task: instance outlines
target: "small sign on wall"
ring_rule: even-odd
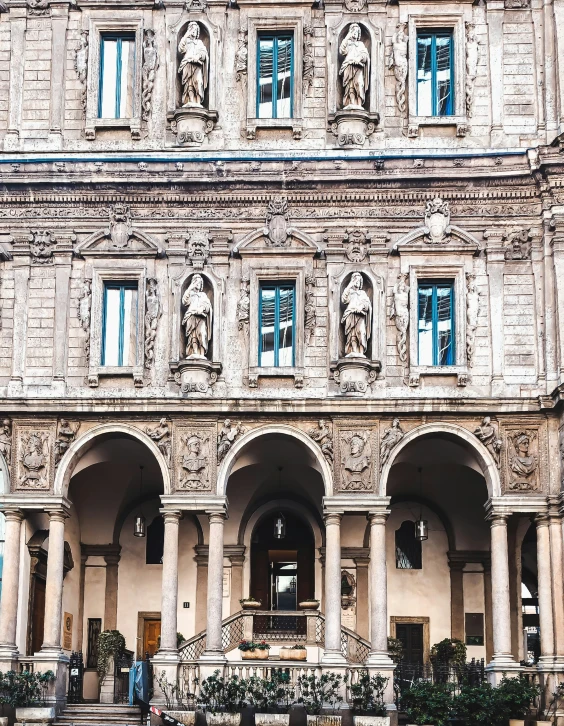
[[[69,613],[65,612],[63,619],[63,642],[62,646],[64,650],[72,650],[72,639],[73,619],[73,615]]]

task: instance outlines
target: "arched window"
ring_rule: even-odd
[[[415,523],[412,521],[404,521],[395,533],[396,565],[396,569],[422,569],[422,548],[420,540],[417,539],[415,532]]]
[[[162,564],[163,551],[164,547],[164,521],[162,516],[158,515],[147,528],[146,551],[146,564]]]

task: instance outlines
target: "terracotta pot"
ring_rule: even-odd
[[[306,600],[304,601],[298,603],[298,604],[301,609],[306,610],[317,610],[319,607],[319,602],[312,600]]]
[[[270,652],[267,650],[262,650],[256,649],[254,650],[242,651],[242,660],[267,660],[269,656],[268,653]]]
[[[299,649],[282,647],[280,650],[279,656],[280,660],[297,661],[307,661],[307,650],[304,648]]]
[[[256,601],[244,600],[241,604],[241,605],[244,610],[249,609],[253,609],[257,610],[261,608],[262,606],[262,602],[260,601]]]

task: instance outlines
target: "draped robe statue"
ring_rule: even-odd
[[[186,358],[206,358],[211,337],[213,312],[211,302],[203,288],[203,279],[200,274],[195,274],[182,298],[182,304],[187,307],[182,322],[185,327],[186,341]]]
[[[205,92],[208,84],[209,66],[209,58],[207,49],[200,39],[200,30],[197,22],[193,21],[189,23],[187,31],[180,42],[178,48],[182,56],[178,71],[181,75],[182,89],[182,106],[202,106]]]
[[[366,46],[361,39],[361,29],[357,23],[352,23],[340,47],[340,52],[345,58],[338,73],[342,77],[343,91],[343,108],[353,107],[360,108],[364,106],[366,94],[369,85],[370,67],[370,57]]]
[[[363,288],[363,279],[361,273],[355,272],[352,276],[349,284],[342,294],[342,303],[347,306],[341,320],[344,325],[345,339],[345,357],[366,357],[366,352],[371,333],[372,315],[372,303]]]

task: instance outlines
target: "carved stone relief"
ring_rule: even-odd
[[[54,260],[54,248],[56,243],[56,239],[51,232],[43,230],[36,230],[31,232],[29,237],[30,247],[31,264],[52,264]]]
[[[476,276],[470,273],[466,273],[466,316],[467,320],[466,331],[466,342],[467,362],[469,367],[473,367],[475,348],[475,339],[478,321],[479,309],[480,302],[479,297],[479,293],[476,284]]]
[[[235,64],[236,80],[240,81],[243,76],[247,74],[248,50],[248,34],[245,29],[241,28],[238,33],[238,44],[235,56]]]
[[[12,423],[10,418],[4,418],[0,426],[0,452],[9,468],[11,464],[12,452]]]
[[[15,436],[15,453],[13,467],[14,473],[12,481],[12,487],[17,490],[38,491],[48,491],[51,487],[54,469],[54,460],[53,443],[54,425],[43,425],[39,422],[33,422],[27,423],[17,422]]]
[[[350,12],[361,12],[365,8],[366,4],[366,0],[345,0],[345,5],[346,9]]]
[[[450,226],[450,211],[448,202],[444,201],[439,197],[437,197],[427,202],[425,212],[424,241],[429,244],[445,244],[449,242],[451,229]]]
[[[90,331],[91,315],[92,293],[92,281],[89,279],[84,279],[81,283],[81,287],[77,310],[77,316],[83,331],[85,332],[85,356],[87,363],[90,355]]]
[[[156,426],[152,427],[146,427],[145,432],[156,444],[170,469],[171,464],[171,436],[170,425],[166,418],[162,418]]]
[[[305,98],[313,84],[314,72],[314,56],[313,43],[312,41],[314,33],[313,27],[309,24],[305,24],[303,30],[303,63],[302,74],[303,94]]]
[[[217,459],[220,463],[225,457],[238,437],[245,433],[246,430],[240,421],[234,425],[232,424],[230,419],[226,419],[217,436]]]
[[[250,305],[250,283],[248,278],[242,277],[240,284],[240,294],[237,306],[237,311],[236,311],[239,331],[244,330],[248,332]]]
[[[342,491],[373,491],[373,466],[371,433],[367,430],[354,429],[352,430],[344,430],[339,433],[339,476],[338,488]]]
[[[76,54],[74,67],[79,81],[81,85],[81,104],[84,115],[86,111],[87,91],[88,55],[89,55],[89,31],[81,31],[80,41],[80,45],[77,50]]]
[[[505,245],[505,260],[526,260],[531,259],[532,241],[530,230],[524,229],[518,229],[508,232],[503,238]]]
[[[143,42],[142,88],[142,119],[147,122],[151,114],[152,104],[152,97],[156,75],[159,63],[157,47],[155,41],[155,32],[151,29],[146,29],[144,33]]]
[[[410,289],[407,283],[408,275],[404,273],[398,275],[397,282],[393,289],[391,306],[390,311],[390,319],[394,321],[397,331],[397,346],[398,356],[401,362],[405,364],[407,360],[408,347],[407,346],[407,335],[409,324],[409,297]]]
[[[508,434],[507,460],[508,470],[508,490],[513,491],[538,491],[540,487],[538,467],[539,467],[538,444],[538,432],[528,429],[521,429]]]
[[[472,115],[474,94],[474,86],[477,75],[477,69],[479,58],[479,44],[476,36],[474,23],[465,22],[466,36],[466,74],[465,83],[466,105],[466,112],[469,119]]]
[[[148,278],[146,282],[145,303],[145,317],[144,364],[146,369],[150,369],[153,366],[155,358],[155,343],[157,332],[158,322],[162,314],[162,309],[157,279],[153,278]]]
[[[131,237],[132,231],[131,215],[129,207],[121,202],[111,207],[109,212],[110,222],[109,227],[105,232],[105,236],[110,238],[112,246],[119,249],[127,248]]]
[[[212,323],[213,309],[212,304],[204,289],[204,284],[202,276],[198,274],[194,274],[182,298],[182,304],[186,307],[182,323],[185,327],[186,345],[186,359],[197,358],[203,359],[207,358],[212,332]]]
[[[364,232],[358,229],[351,229],[346,231],[343,241],[346,256],[351,262],[360,263],[366,258],[369,244],[369,240]]]
[[[309,430],[308,434],[312,439],[318,443],[322,453],[328,462],[332,464],[334,460],[333,439],[333,434],[331,424],[328,425],[325,420],[319,420],[317,426]]]
[[[316,316],[316,302],[314,292],[315,278],[311,275],[306,275],[305,281],[306,285],[305,292],[304,315],[304,320],[305,340],[306,344],[311,344],[315,331],[317,314]]]
[[[200,37],[200,27],[197,21],[191,21],[188,25],[187,31],[180,41],[178,48],[179,52],[182,57],[178,72],[181,76],[182,94],[182,107],[189,107],[193,106],[202,107],[209,76],[209,57],[208,52]]]
[[[365,358],[371,334],[372,322],[372,304],[367,294],[363,288],[363,278],[361,272],[353,272],[349,283],[342,294],[341,300],[345,308],[341,322],[344,327],[345,349],[345,357],[360,357]]]
[[[197,230],[190,233],[188,244],[188,257],[193,267],[197,269],[203,269],[204,266],[208,259],[210,248],[210,239],[208,234],[201,230]]]
[[[384,465],[388,460],[392,451],[398,443],[402,440],[405,435],[405,433],[401,427],[399,419],[395,417],[390,428],[385,429],[381,439],[380,448],[380,469],[382,469]]]
[[[399,23],[396,27],[396,32],[392,38],[392,43],[391,52],[388,59],[388,68],[393,69],[396,82],[396,104],[401,114],[404,114],[406,110],[406,84],[408,72],[408,62],[407,58],[408,46],[408,37],[405,31],[406,27],[406,23]]]
[[[80,422],[72,423],[65,419],[60,419],[58,426],[54,449],[54,462],[55,468],[57,467],[65,453],[74,441],[80,428]]]
[[[344,109],[356,109],[364,107],[370,79],[370,56],[367,47],[361,38],[361,27],[356,23],[351,23],[347,33],[340,46],[340,53],[344,58],[338,74],[342,77],[343,94],[342,105]]]
[[[288,226],[289,228],[289,215],[287,198],[282,197],[276,197],[269,202],[267,209],[265,235],[272,246],[279,247],[286,246],[289,241]]]
[[[36,16],[47,15],[50,10],[50,0],[27,0],[27,6],[29,15]]]
[[[473,431],[474,435],[478,438],[491,453],[499,469],[500,466],[500,456],[502,448],[502,440],[500,437],[498,423],[489,416],[486,416],[480,425]]]
[[[174,458],[176,467],[177,483],[177,489],[181,490],[202,491],[209,491],[215,481],[215,451],[212,451],[212,443],[216,438],[215,430],[210,426],[198,426],[197,428],[179,427],[175,432],[175,448],[178,441],[178,450]]]

